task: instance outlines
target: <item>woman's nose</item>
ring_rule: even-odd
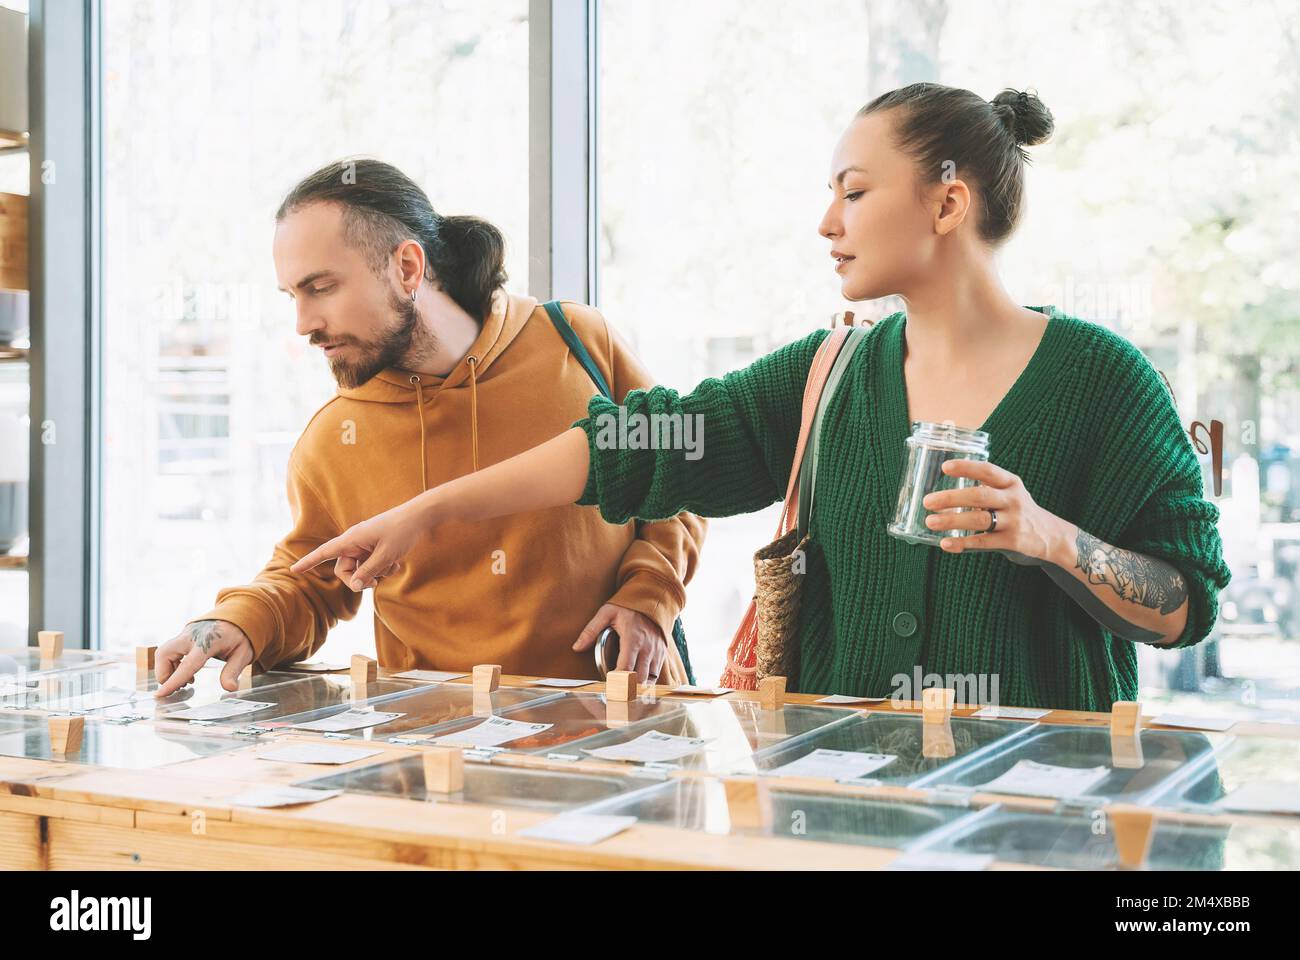
[[[828,208],[819,226],[818,231],[820,235],[828,239],[833,239],[840,234],[838,218],[834,216],[834,206]]]

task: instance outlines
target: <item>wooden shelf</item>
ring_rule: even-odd
[[[0,362],[26,362],[29,358],[29,348],[20,346],[12,346],[0,345]]]
[[[30,289],[29,262],[29,218],[30,198],[21,194],[0,193],[0,289],[21,291]]]
[[[25,555],[0,555],[0,570],[11,569],[19,569],[23,570],[27,569],[28,563],[28,557]]]

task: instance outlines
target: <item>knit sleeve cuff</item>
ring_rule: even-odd
[[[600,506],[600,494],[601,457],[603,452],[597,442],[597,429],[596,424],[602,415],[615,415],[618,406],[602,395],[596,393],[589,402],[588,416],[571,424],[571,426],[583,429],[587,436],[589,456],[589,468],[583,491],[576,504],[583,506]]]
[[[1144,508],[1135,532],[1121,538],[1118,546],[1161,560],[1175,568],[1183,578],[1187,591],[1187,620],[1183,631],[1174,643],[1161,645],[1163,649],[1179,649],[1195,645],[1208,637],[1213,630],[1219,611],[1219,593],[1230,583],[1231,573],[1223,558],[1221,539],[1216,526],[1220,515],[1217,506],[1201,497],[1193,487],[1185,486],[1181,490],[1160,491]]]
[[[1188,587],[1187,612],[1187,620],[1183,631],[1174,643],[1163,645],[1163,649],[1180,649],[1196,645],[1208,637],[1215,625],[1219,610],[1219,588],[1213,583],[1198,574],[1180,570]]]

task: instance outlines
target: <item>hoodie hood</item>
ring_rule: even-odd
[[[357,388],[338,388],[338,396],[364,402],[410,404],[419,420],[421,455],[420,460],[421,490],[428,490],[426,407],[435,401],[441,390],[470,389],[470,421],[466,426],[472,453],[472,468],[478,470],[478,417],[477,384],[493,363],[510,345],[522,329],[539,302],[532,296],[518,296],[499,290],[493,298],[491,311],[483,323],[479,334],[465,356],[444,376],[388,368]]]
[[[423,393],[428,394],[431,389],[454,389],[468,382],[472,365],[477,377],[481,377],[495,360],[504,352],[522,329],[539,302],[535,297],[513,295],[499,290],[493,297],[492,310],[484,322],[476,339],[467,353],[445,377],[428,374],[418,374]],[[395,403],[415,403],[416,386],[411,380],[412,372],[390,367],[357,388],[338,388],[338,396],[366,402]]]

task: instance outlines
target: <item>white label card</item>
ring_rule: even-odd
[[[214,703],[185,709],[165,714],[163,719],[172,720],[221,720],[256,712],[276,705],[272,702],[253,701],[234,698],[227,698]]]
[[[1026,719],[1031,720],[1040,718],[1052,712],[1050,709],[1017,707],[1011,706],[985,706],[971,714],[972,717]]]
[[[295,729],[309,730],[321,732],[340,732],[375,727],[399,718],[406,715],[399,712],[393,713],[376,711],[357,708],[353,708],[338,714],[304,723],[294,725]]]
[[[275,786],[251,790],[231,798],[232,805],[254,807],[275,807],[317,802],[342,794],[342,789],[322,790],[288,786]]]
[[[806,755],[791,762],[763,772],[769,776],[794,776],[827,778],[836,780],[857,778],[886,766],[897,759],[896,755],[822,749],[816,749]]]
[[[136,690],[111,688],[53,700],[46,705],[46,709],[57,709],[63,711],[90,711],[129,703],[139,700],[153,700],[153,695]]]
[[[1219,808],[1232,811],[1289,814],[1300,814],[1300,787],[1295,784],[1264,780],[1248,782],[1234,790],[1215,804]]]
[[[669,762],[699,751],[709,742],[709,738],[695,738],[676,736],[652,730],[628,742],[592,749],[583,749],[585,753],[601,759],[640,762]]]
[[[1226,731],[1236,724],[1235,720],[1224,718],[1198,717],[1186,715],[1172,714],[1161,714],[1149,722],[1162,725],[1191,729],[1214,731]]]
[[[1000,776],[978,788],[985,791],[1062,798],[1080,796],[1107,777],[1110,772],[1110,767],[1076,768],[1049,765],[1030,760],[1021,760]]]
[[[467,673],[444,671],[414,669],[392,675],[396,678],[417,680],[431,682],[446,682],[468,676]]]
[[[813,702],[823,704],[849,704],[851,703],[882,702],[888,699],[887,697],[859,697],[844,695],[831,695],[819,699]]]
[[[304,661],[286,665],[285,669],[293,671],[310,672],[330,672],[348,670],[349,664],[335,663],[317,660]]]
[[[708,696],[717,696],[732,692],[732,688],[720,687],[707,687],[695,685],[680,685],[668,691],[673,694],[678,694]]]
[[[562,688],[586,686],[596,682],[592,680],[556,678],[544,678],[532,681],[532,685]]]
[[[511,720],[496,716],[492,716],[471,727],[435,738],[432,742],[437,744],[456,745],[471,747],[488,747],[495,746],[528,736],[543,732],[554,725],[549,723],[530,723]]]
[[[552,818],[520,831],[520,836],[573,844],[589,845],[600,842],[625,830],[638,820],[635,816],[600,815],[569,813]]]
[[[258,754],[259,759],[283,762],[321,764],[344,764],[384,753],[381,749],[352,747],[329,744],[289,744]]]

